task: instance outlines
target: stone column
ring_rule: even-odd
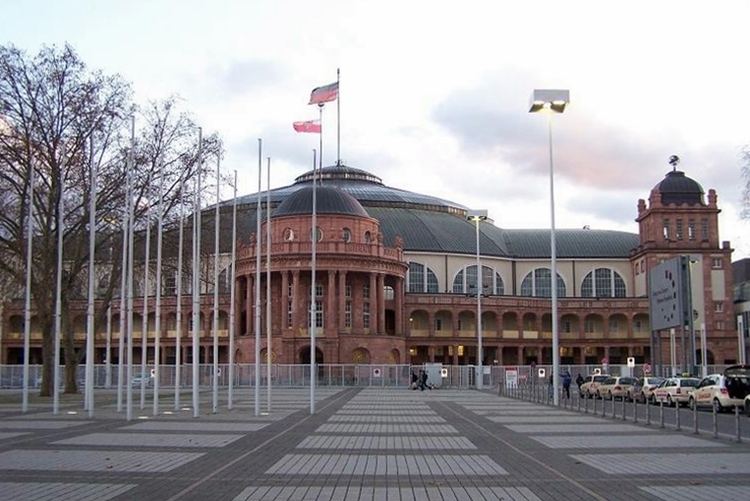
[[[339,332],[346,327],[345,315],[347,298],[345,293],[346,291],[346,271],[340,270],[338,273],[338,300],[338,326]]]
[[[397,276],[394,291],[395,317],[395,336],[403,336],[403,289],[404,291],[403,283],[403,279]]]
[[[293,335],[298,335],[297,329],[302,325],[306,325],[306,323],[301,324],[300,310],[304,310],[304,307],[300,305],[301,296],[300,295],[300,273],[297,269],[292,272],[292,324],[290,327],[293,331]]]
[[[381,335],[386,334],[385,317],[385,307],[384,274],[380,273],[377,276],[377,293],[376,297],[377,303],[378,328],[376,332]]]
[[[288,291],[288,271],[281,271],[280,276],[281,274],[281,294],[280,317],[280,332],[283,334],[288,327],[287,319],[288,315],[289,289]]]
[[[327,332],[330,336],[338,332],[338,327],[336,311],[336,270],[328,270],[327,277],[326,310],[324,318],[324,332]]]
[[[378,333],[378,327],[377,323],[378,319],[377,298],[377,282],[375,273],[370,273],[369,278],[369,285],[370,291],[369,295],[370,315],[370,322],[369,333]]]

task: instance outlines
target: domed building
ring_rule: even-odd
[[[316,191],[316,222],[312,217],[313,171],[270,193],[270,264],[268,268],[266,192],[238,198],[237,259],[233,276],[231,265],[232,200],[220,204],[220,256],[213,258],[213,208],[203,211],[202,226],[205,276],[200,288],[200,363],[213,362],[213,292],[218,287],[218,362],[229,362],[230,284],[235,280],[235,360],[240,363],[255,362],[256,323],[259,319],[262,361],[270,348],[275,364],[310,363],[310,314],[313,297],[315,304],[316,361],[325,364],[419,364],[433,361],[455,366],[478,363],[477,288],[481,287],[482,363],[510,365],[552,363],[550,239],[549,229],[502,229],[488,220],[475,223],[464,205],[391,187],[369,172],[339,164],[319,170]],[[651,333],[647,278],[650,269],[675,256],[689,256],[694,328],[707,331],[709,363],[733,363],[737,358],[737,338],[733,324],[731,250],[728,242],[719,243],[717,194],[711,189],[706,196],[700,184],[674,169],[637,206],[638,233],[585,229],[557,229],[556,236],[560,355],[562,364],[624,364],[629,356],[637,362],[669,362],[669,332]],[[148,312],[147,327],[149,343],[159,336],[161,364],[175,364],[178,335],[181,341],[181,362],[192,362],[190,288],[185,277],[181,305],[181,333],[177,330],[175,274],[165,274],[161,332],[155,332],[154,311]],[[3,312],[2,362],[22,363],[23,304],[19,299]],[[119,306],[113,302],[110,352],[104,335],[96,334],[96,362],[117,361]],[[85,340],[85,303],[72,305],[76,343]],[[41,360],[41,337],[32,319],[32,361]],[[271,346],[267,346],[266,305],[269,298]],[[480,271],[476,263],[476,223],[479,227]],[[134,314],[135,337],[141,337],[141,316]],[[316,237],[314,281],[312,277],[312,236]],[[257,229],[258,196],[262,202],[260,233]],[[261,257],[260,284],[256,282],[258,251]],[[219,282],[213,283],[214,262],[218,262]],[[147,350],[147,363],[153,363],[154,350]],[[141,355],[137,349],[133,360],[139,364]],[[141,312],[141,301],[136,301],[135,312]]]

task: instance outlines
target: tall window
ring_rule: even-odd
[[[316,308],[315,314],[316,328],[320,328],[324,327],[323,320],[324,316],[323,305],[323,301],[315,301],[315,310]],[[308,307],[308,324],[309,326],[310,310]]]
[[[706,218],[702,218],[701,221],[701,239],[705,241],[709,240],[709,228],[708,219]]]
[[[368,283],[364,283],[363,286],[362,292],[363,298],[369,298],[370,296],[370,288]]]
[[[663,236],[664,240],[669,240],[670,238],[670,223],[669,219],[664,219],[663,222]]]
[[[369,328],[370,326],[370,304],[368,303],[363,303],[363,327],[365,328]]]
[[[522,282],[520,291],[521,296],[544,297],[551,297],[551,270],[548,268],[537,268],[526,275]],[[558,297],[566,297],[566,292],[565,284],[559,273],[557,275],[557,293]]]
[[[458,272],[453,281],[453,293],[476,294],[477,286],[477,269],[476,265],[471,265]],[[488,266],[482,266],[482,294],[487,295],[504,295],[504,285],[501,276]]]
[[[432,293],[438,293],[438,284],[437,277],[433,271],[428,267],[420,263],[414,262],[409,262],[408,285],[408,292],[419,293],[425,292]]]
[[[345,308],[345,326],[346,328],[350,328],[352,324],[352,302],[350,301],[346,301]]]
[[[678,240],[682,240],[683,238],[683,223],[682,219],[677,219],[676,222],[676,239]]]
[[[287,327],[292,326],[293,322],[293,303],[290,299],[287,304]]]
[[[615,271],[608,268],[597,268],[584,277],[581,287],[581,293],[582,297],[626,297],[626,288],[625,283],[621,276]]]
[[[688,239],[691,240],[695,240],[696,235],[696,231],[695,222],[693,219],[689,219],[688,222]]]

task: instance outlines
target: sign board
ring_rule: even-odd
[[[374,368],[373,371],[373,377],[379,378],[380,376],[381,378],[381,369],[379,368]]]
[[[448,369],[446,368],[442,368],[441,371],[441,377],[443,378],[447,378],[448,376]]]
[[[597,368],[593,369],[593,375],[601,375],[601,369]]]
[[[518,370],[515,368],[506,368],[505,373],[505,380],[506,388],[513,388],[517,386],[519,382],[518,379]]]
[[[483,366],[483,374],[490,374],[491,372],[491,367],[489,366]]]
[[[442,363],[424,363],[424,369],[428,376],[428,384],[429,384],[436,388],[441,386],[443,381],[442,376],[442,370],[443,368]]]
[[[644,363],[642,368],[644,374],[649,374],[651,371],[651,365],[647,363]]]
[[[544,378],[546,373],[545,368],[539,368],[538,371],[538,377],[540,378]]]
[[[634,368],[635,366],[635,358],[633,357],[628,357],[627,360],[627,366],[630,368]]]
[[[680,326],[683,324],[684,294],[682,279],[682,262],[681,257],[675,257],[656,266],[649,271],[649,290],[651,330],[661,330]]]

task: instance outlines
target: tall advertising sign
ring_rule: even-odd
[[[677,327],[684,325],[685,297],[682,276],[681,257],[676,257],[660,264],[651,269],[649,273],[649,290],[650,308],[651,330],[655,331]]]

